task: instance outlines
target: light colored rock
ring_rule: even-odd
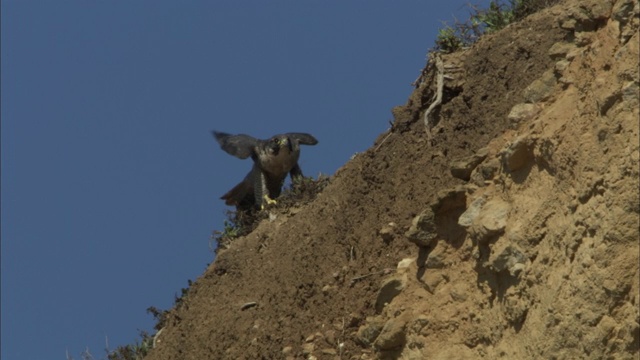
[[[567,54],[577,47],[572,43],[564,42],[557,42],[551,46],[548,52],[549,57],[554,60],[559,60],[565,58]]]
[[[506,226],[509,213],[511,206],[507,203],[500,199],[492,199],[485,204],[481,213],[479,220],[480,225],[487,231],[491,233],[498,233],[504,231]]]
[[[406,269],[410,267],[416,260],[415,258],[405,258],[398,263],[397,268],[399,270]]]
[[[556,62],[554,66],[554,70],[557,74],[561,74],[569,67],[570,63],[569,61],[565,60],[560,60]]]
[[[282,353],[283,355],[287,355],[291,353],[293,349],[292,346],[287,346],[282,349]]]
[[[329,348],[325,348],[321,350],[321,353],[327,355],[337,355],[337,351],[335,349]]]
[[[592,1],[587,3],[586,8],[592,20],[597,21],[605,20],[609,18],[611,14],[613,2],[607,1]]]
[[[473,224],[474,220],[478,217],[482,208],[486,202],[486,197],[479,197],[472,202],[464,213],[459,217],[458,222],[459,225],[465,227],[469,227]]]
[[[576,49],[570,52],[566,55],[566,60],[571,61],[573,60],[584,53],[584,50],[579,48],[576,48]]]
[[[470,233],[479,243],[483,243],[504,232],[511,208],[510,204],[498,198],[488,201],[482,208],[479,215],[476,218],[473,225],[470,229]]]
[[[595,33],[591,32],[579,32],[575,34],[574,44],[575,43],[578,47],[583,47],[590,44],[594,42],[595,38]]]
[[[607,315],[604,315],[600,320],[597,326],[598,328],[602,330],[602,332],[606,334],[610,334],[615,328],[618,324],[617,323],[613,318]]]
[[[553,92],[554,88],[556,84],[556,79],[553,70],[548,70],[538,79],[534,80],[524,91],[523,95],[526,103],[535,103],[543,101],[549,99]]]
[[[304,343],[302,346],[302,351],[303,355],[310,355],[315,349],[315,344],[313,343]]]
[[[508,115],[508,118],[511,128],[515,128],[521,123],[532,118],[537,114],[539,110],[539,106],[535,104],[526,103],[522,103],[514,106]]]
[[[561,28],[567,30],[575,30],[577,22],[575,19],[565,19],[560,25]]]
[[[457,283],[459,284],[454,284],[450,291],[450,295],[452,299],[458,302],[462,302],[466,301],[468,297],[469,289],[466,284],[462,283]]]

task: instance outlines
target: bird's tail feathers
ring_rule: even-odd
[[[253,191],[252,184],[246,181],[242,181],[222,196],[221,195],[221,199],[225,200],[225,205],[231,205],[240,206],[248,202],[252,202],[255,200],[250,199],[253,195]]]

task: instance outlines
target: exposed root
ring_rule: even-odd
[[[434,100],[425,112],[424,117],[425,128],[427,135],[429,142],[432,138],[431,129],[433,122],[431,116],[431,114],[437,106],[439,106],[442,102],[443,91],[444,83],[444,67],[442,59],[440,55],[436,53],[435,58],[435,62],[437,73],[437,88]]]

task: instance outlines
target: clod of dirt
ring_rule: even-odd
[[[501,153],[504,164],[508,170],[512,172],[518,170],[528,164],[533,160],[533,150],[536,140],[526,136],[517,139],[507,148]]]
[[[554,88],[557,82],[555,75],[553,70],[549,70],[544,73],[542,77],[533,81],[524,91],[524,99],[526,103],[536,103],[547,100],[553,93]]]
[[[473,170],[487,157],[488,153],[488,149],[484,148],[479,150],[473,155],[469,157],[453,162],[450,169],[452,176],[465,181],[469,181]]]
[[[384,325],[385,325],[385,321],[378,317],[368,317],[364,325],[359,328],[356,335],[356,340],[364,346],[370,346],[377,338],[381,332]]]
[[[387,244],[391,242],[395,236],[395,231],[397,226],[395,222],[390,222],[390,223],[386,225],[378,232],[381,237],[386,244],[387,242]]]
[[[501,272],[507,270],[513,277],[523,270],[524,270],[527,259],[525,255],[517,245],[513,244],[496,244],[497,246],[492,249],[492,253],[489,260],[489,266],[497,272]]]
[[[407,280],[405,275],[403,276],[397,276],[386,279],[383,283],[378,293],[376,302],[375,307],[377,313],[381,313],[385,306],[393,300],[404,288]]]
[[[388,320],[383,327],[379,335],[373,344],[377,349],[384,350],[390,350],[401,347],[405,343],[406,339],[405,329],[407,324],[407,320],[406,317],[396,317]]]
[[[469,230],[470,235],[479,243],[485,243],[490,240],[503,233],[506,227],[509,215],[512,206],[508,203],[499,199],[491,199],[481,207],[478,215],[473,219],[473,225]]]
[[[437,237],[437,233],[435,221],[435,215],[432,209],[428,208],[414,218],[410,228],[405,234],[408,240],[421,247],[429,247]]]

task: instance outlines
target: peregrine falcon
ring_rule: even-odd
[[[300,144],[307,145],[314,145],[319,142],[311,135],[306,133],[288,133],[276,135],[267,140],[260,140],[244,134],[234,135],[213,131],[214,136],[225,152],[241,159],[251,157],[254,163],[252,169],[241,182],[221,197],[227,205],[234,205],[241,210],[255,206],[263,209],[265,205],[275,203],[275,198],[279,196],[286,176],[290,174],[292,180],[303,177],[302,172],[298,164],[300,152]]]

